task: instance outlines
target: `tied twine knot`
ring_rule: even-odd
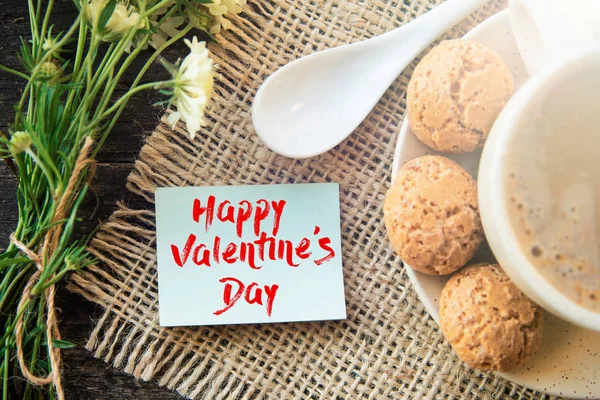
[[[75,164],[72,174],[64,191],[61,195],[52,221],[56,224],[51,227],[45,235],[41,250],[38,254],[16,238],[12,233],[10,237],[11,243],[21,251],[36,266],[36,270],[29,279],[23,290],[17,308],[17,319],[15,329],[15,334],[17,353],[17,357],[21,371],[26,379],[36,385],[43,386],[53,384],[56,390],[57,397],[61,400],[65,398],[60,376],[61,357],[59,348],[53,346],[53,340],[60,340],[60,333],[58,327],[58,320],[54,301],[56,289],[54,283],[45,289],[43,294],[45,298],[47,314],[46,323],[46,338],[50,363],[50,373],[44,377],[40,377],[32,373],[26,362],[23,347],[23,334],[25,309],[34,296],[32,292],[44,269],[44,260],[50,259],[56,250],[64,223],[57,222],[65,219],[75,196],[78,192],[77,186],[84,169],[89,166],[87,182],[89,183],[95,172],[95,162],[90,157],[90,151],[94,141],[88,136],[85,140]]]

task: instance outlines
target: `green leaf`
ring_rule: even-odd
[[[20,257],[22,258],[18,258],[6,259],[0,260],[0,269],[7,267],[9,267],[15,264],[28,262],[30,261],[29,259],[25,257]]]
[[[21,44],[20,53],[18,54],[18,58],[26,70],[31,73],[33,70],[36,64],[33,57],[32,53],[31,48],[27,42],[23,37],[20,37]]]
[[[63,349],[69,349],[77,347],[77,345],[71,342],[65,341],[66,340],[53,339],[52,341],[52,345],[54,348]]]
[[[41,334],[44,332],[45,332],[45,326],[42,325],[38,325],[28,333],[27,337],[40,335]]]
[[[42,333],[43,335],[45,331],[46,330],[44,326],[38,325],[33,330],[29,332],[25,338],[25,339],[24,343],[27,344],[31,343],[33,341],[37,338],[41,337]]]
[[[163,67],[173,76],[177,74],[179,67],[178,63],[174,64],[165,59],[161,57],[159,60]]]
[[[112,16],[116,6],[116,0],[110,0],[105,6],[102,11],[99,18],[98,25],[98,29],[99,31],[103,31],[105,29],[106,25]]]
[[[211,0],[192,0],[193,2],[201,4],[211,4],[214,2]]]
[[[136,32],[139,34],[150,35],[156,33],[156,30],[148,29],[144,28],[146,29],[140,29]]]
[[[49,366],[47,361],[42,359],[38,359],[36,362],[37,366],[41,368],[46,371],[48,371],[48,368]]]

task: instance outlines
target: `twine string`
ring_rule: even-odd
[[[16,238],[14,234],[10,237],[10,242],[31,260],[36,267],[36,271],[32,274],[24,288],[17,309],[18,317],[15,328],[17,355],[20,368],[25,378],[35,385],[43,386],[53,384],[56,390],[57,397],[61,400],[65,398],[60,376],[61,357],[60,349],[53,346],[53,340],[60,340],[60,333],[58,327],[58,319],[55,304],[55,297],[56,289],[54,283],[45,289],[41,301],[46,300],[46,333],[50,370],[49,374],[44,377],[36,376],[30,369],[25,360],[23,345],[23,331],[25,308],[29,306],[30,300],[34,297],[32,290],[39,281],[44,269],[44,262],[52,257],[58,246],[64,223],[57,223],[65,218],[71,207],[78,193],[78,182],[84,171],[88,166],[87,183],[92,179],[95,171],[95,162],[90,157],[90,151],[94,141],[89,137],[87,137],[77,158],[73,172],[64,191],[60,194],[60,198],[52,222],[56,224],[51,227],[45,235],[40,254],[35,252]]]

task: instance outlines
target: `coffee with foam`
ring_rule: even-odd
[[[516,135],[511,139],[505,160],[506,201],[510,212],[510,223],[522,248],[538,271],[561,292],[579,304],[600,314],[600,79],[594,75],[574,71],[546,88],[546,95],[529,104],[518,128],[525,135]]]

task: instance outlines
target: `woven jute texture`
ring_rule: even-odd
[[[545,396],[515,385],[497,376],[471,370],[457,359],[435,323],[424,309],[386,238],[382,210],[383,198],[390,184],[394,146],[404,116],[406,87],[415,62],[401,75],[354,134],[330,152],[309,160],[294,160],[273,154],[258,140],[251,123],[251,101],[262,81],[279,67],[303,55],[381,34],[414,19],[442,1],[334,0],[251,0],[231,31],[220,38],[222,47],[213,46],[214,58],[221,67],[209,124],[192,142],[181,124],[172,130],[164,120],[149,137],[128,180],[128,189],[153,203],[155,187],[211,185],[322,182],[340,183],[344,276],[348,318],[343,321],[210,327],[160,328],[158,322],[154,210],[120,207],[93,239],[93,252],[100,262],[74,278],[70,288],[105,308],[86,346],[95,356],[138,378],[155,381],[193,399],[254,398],[295,399],[422,398],[540,398]],[[459,37],[479,22],[507,5],[494,1],[446,34],[445,38]]]

